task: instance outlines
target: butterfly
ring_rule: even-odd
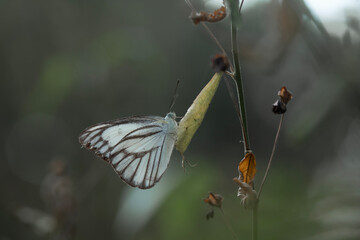
[[[146,189],[153,187],[161,178],[169,163],[170,159],[177,137],[177,131],[178,125],[175,120],[176,116],[174,112],[170,112],[165,117],[153,116],[138,116],[128,117],[96,124],[87,128],[80,134],[79,139],[81,145],[90,150],[110,164],[124,182],[131,186]]]

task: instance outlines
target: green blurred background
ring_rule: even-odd
[[[238,176],[237,166],[243,155],[240,126],[224,82],[221,83],[202,125],[195,136],[186,153],[186,159],[198,166],[181,169],[181,156],[175,151],[169,166],[162,179],[154,188],[146,191],[127,187],[106,163],[80,147],[77,135],[86,127],[95,123],[121,117],[141,114],[164,116],[168,112],[176,83],[180,79],[179,95],[175,107],[176,114],[182,117],[202,87],[211,79],[210,57],[220,51],[201,26],[194,26],[188,18],[190,10],[184,1],[44,0],[36,1],[14,0],[1,0],[0,5],[0,68],[2,112],[1,116],[0,221],[0,240],[29,239],[232,239],[232,234],[227,230],[226,221],[230,224],[240,239],[251,239],[251,211],[243,210],[236,195],[237,189],[231,178]],[[277,92],[284,84],[293,92],[294,98],[289,104],[274,161],[262,195],[259,211],[259,239],[360,239],[360,80],[360,0],[324,1],[317,0],[245,1],[239,33],[239,44],[252,149],[257,157],[257,176],[254,185],[258,188],[269,157],[280,117],[271,113],[271,105],[277,98]],[[212,209],[201,200],[211,192],[222,194],[225,217],[215,208],[215,218],[207,221],[204,216]],[[230,54],[230,22],[228,17],[219,24],[208,24]],[[199,1],[192,1],[197,9],[210,11],[220,6],[221,1]]]

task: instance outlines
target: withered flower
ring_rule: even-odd
[[[239,197],[241,201],[241,205],[244,206],[245,209],[252,209],[256,204],[257,198],[257,194],[255,190],[253,188],[253,184],[251,181],[249,184],[242,181],[238,178],[233,178],[233,181],[240,186],[239,187],[239,188],[237,196]]]
[[[278,92],[279,100],[278,100],[274,103],[272,107],[272,111],[276,114],[284,114],[287,110],[287,106],[286,108],[287,103],[291,100],[293,96],[291,92],[287,90],[287,89],[284,85]]]
[[[212,206],[216,207],[221,208],[221,203],[222,205],[223,198],[222,196],[218,194],[214,194],[210,192],[208,197],[204,199],[204,202],[210,204]]]
[[[275,114],[284,114],[287,110],[286,106],[281,100],[277,100],[273,105],[272,110]]]
[[[222,20],[226,17],[226,8],[227,7],[223,6],[218,9],[214,10],[212,13],[208,13],[204,11],[200,11],[200,12],[193,11],[189,17],[193,22],[196,25],[200,23],[201,22],[212,22],[212,23],[221,21]]]
[[[223,72],[229,69],[230,64],[227,58],[224,54],[216,54],[212,59],[212,67],[216,72],[220,72],[221,71]]]
[[[288,89],[284,86],[283,86],[278,93],[278,95],[283,103],[286,105],[292,98],[293,96],[291,92],[287,90]]]

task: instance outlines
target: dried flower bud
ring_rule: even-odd
[[[286,105],[292,98],[293,96],[291,92],[287,90],[288,89],[284,86],[283,86],[278,93],[278,97],[279,96],[281,101]]]
[[[273,113],[278,114],[283,114],[285,113],[287,109],[285,104],[280,100],[277,100],[273,105],[272,109]]]
[[[245,156],[240,162],[238,166],[239,176],[240,181],[244,182],[245,183],[249,183],[249,184],[254,180],[256,173],[256,158],[254,154],[250,151],[246,153]]]
[[[227,7],[223,6],[218,9],[214,10],[214,12],[210,13],[208,13],[204,11],[197,12],[193,11],[189,17],[193,22],[196,25],[200,23],[201,22],[216,22],[220,21],[226,17],[226,8]]]
[[[278,92],[279,100],[278,100],[273,104],[272,111],[276,114],[284,114],[287,110],[286,106],[289,101],[291,100],[293,96],[291,92],[287,90],[287,89],[284,85]]]
[[[218,194],[214,194],[210,192],[208,197],[205,199],[204,200],[205,203],[209,203],[212,206],[216,207],[221,208],[221,203],[222,205],[223,198],[222,196]]]
[[[196,25],[200,23],[200,22],[207,21],[207,17],[208,13],[203,11],[199,12],[192,11],[191,15],[189,17],[193,22]]]
[[[226,8],[227,7],[223,6],[218,9],[214,10],[214,12],[213,13],[209,13],[208,16],[208,22],[216,22],[220,21],[226,17]]]
[[[206,214],[206,219],[209,220],[210,218],[214,218],[214,210],[212,209],[211,211]]]
[[[227,70],[228,69],[230,65],[228,60],[226,56],[222,54],[216,54],[212,59],[212,67],[216,72],[223,71],[223,72]]]
[[[249,183],[250,184],[241,181],[239,178],[233,178],[233,181],[239,185],[238,194],[236,195],[240,198],[240,202],[242,206],[244,206],[245,209],[252,209],[257,203],[257,194],[255,190],[253,188],[253,182]]]

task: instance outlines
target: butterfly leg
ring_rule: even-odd
[[[191,167],[196,167],[197,165],[197,163],[193,164],[186,160],[184,161]]]
[[[193,164],[191,163],[187,160],[185,158],[184,154],[181,153],[182,157],[182,167],[185,171],[185,163],[189,165],[190,167],[194,167],[197,166],[197,163]]]
[[[181,153],[182,157],[182,167],[185,171],[184,161],[185,163],[185,157],[183,153]]]

